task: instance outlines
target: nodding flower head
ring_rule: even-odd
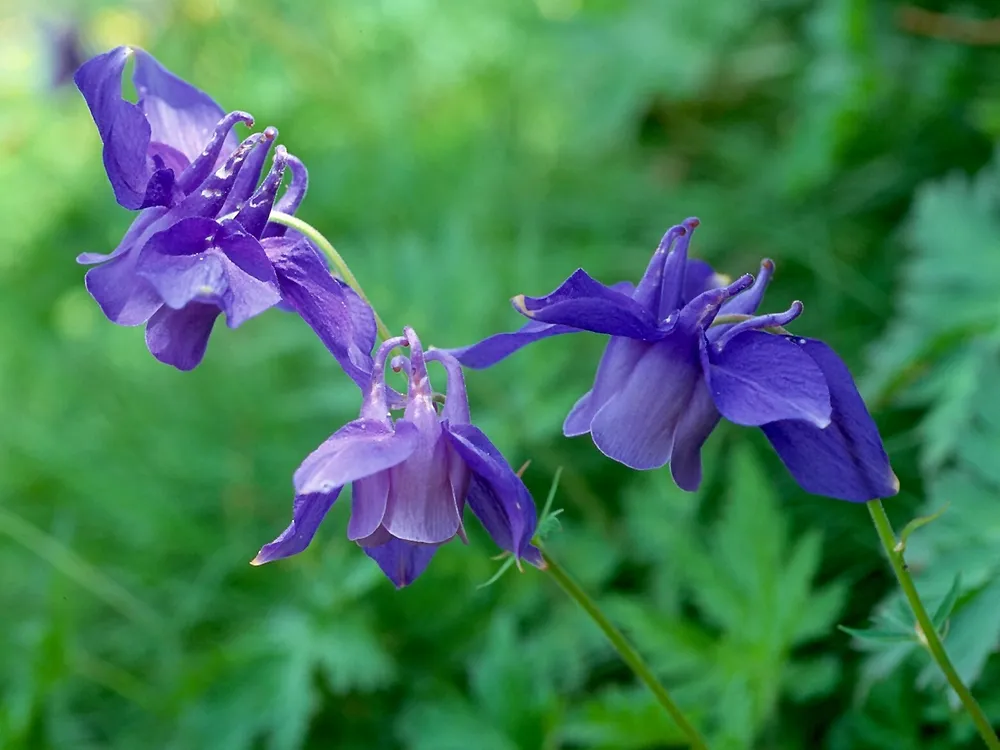
[[[305,459],[293,477],[296,494],[291,525],[274,541],[264,546],[253,562],[258,565],[304,551],[344,486],[352,482],[352,505],[347,537],[361,546],[398,587],[411,583],[426,567],[437,548],[456,537],[464,538],[463,513],[467,503],[499,547],[521,560],[541,566],[541,555],[531,542],[536,526],[535,504],[522,481],[481,430],[470,423],[467,397],[460,363],[441,350],[424,351],[420,340],[412,328],[406,328],[403,335],[384,342],[376,352],[359,419],[342,427]],[[407,375],[407,390],[402,415],[392,416],[384,369],[391,353],[399,347],[407,348],[410,356],[398,355],[391,360],[393,368]],[[447,372],[446,402],[439,412],[427,369],[427,362],[439,362]]]
[[[808,492],[859,502],[894,494],[899,490],[879,435],[846,367],[829,347],[817,340],[788,336],[783,328],[801,315],[803,304],[795,300],[785,312],[755,315],[774,270],[773,261],[763,260],[756,281],[749,273],[728,284],[708,264],[688,257],[689,244],[699,220],[690,218],[666,232],[638,285],[604,286],[579,269],[554,291],[542,297],[515,296],[513,306],[531,321],[516,332],[497,334],[471,346],[450,351],[461,363],[473,367],[488,367],[529,343],[558,334],[587,331],[611,335],[591,388],[572,408],[563,425],[566,436],[591,434],[596,446],[611,458],[636,469],[654,469],[669,463],[676,483],[688,491],[701,484],[701,447],[722,416],[738,424],[761,427],[796,480]]]

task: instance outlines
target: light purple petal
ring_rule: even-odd
[[[830,396],[822,370],[802,348],[781,336],[751,330],[741,333],[726,343],[720,353],[712,344],[709,353],[708,381],[716,406],[723,416],[735,423],[748,426],[756,426],[785,419],[805,420],[821,428],[830,423]]]
[[[465,424],[471,421],[470,412],[463,370],[458,361],[449,353],[442,350],[430,350],[426,355],[426,361],[439,361],[446,370],[447,380],[446,400],[441,412],[441,419],[446,420],[451,424]]]
[[[407,541],[432,544],[444,542],[454,537],[462,525],[449,474],[448,442],[444,439],[440,425],[434,416],[434,424],[430,426],[424,424],[416,425],[407,418],[399,419],[396,424],[397,431],[403,425],[410,425],[419,436],[416,447],[405,461],[392,467],[390,474],[391,486],[383,524],[392,536]],[[407,412],[413,402],[412,398]]]
[[[524,484],[500,453],[480,429],[470,424],[450,426],[448,432],[451,444],[472,473],[468,494],[468,504],[498,547],[534,564],[540,564],[540,556],[530,543],[536,529],[536,509],[530,494]]]
[[[283,301],[292,306],[309,326],[313,329],[350,378],[365,392],[369,388],[373,363],[371,353],[375,339],[375,325],[372,311],[356,294],[330,275],[325,265],[309,242],[303,238],[271,238],[263,241],[264,250],[273,264]]]
[[[351,514],[348,526],[348,539],[355,541],[366,539],[380,529],[385,513],[390,485],[389,471],[381,471],[361,479],[355,480],[352,486]]]
[[[307,457],[295,472],[293,481],[297,494],[309,494],[330,492],[353,481],[374,475],[406,460],[416,449],[418,441],[417,431],[401,420],[394,430],[378,420],[358,419],[347,424],[336,432]]]
[[[679,488],[692,492],[696,491],[700,485],[702,477],[701,448],[719,421],[720,415],[704,380],[699,380],[681,417],[676,429],[670,460],[672,477]]]
[[[162,305],[161,298],[149,281],[136,273],[136,264],[139,252],[127,252],[87,271],[85,278],[86,287],[109,320],[120,325],[130,326],[139,325],[147,321]]]
[[[657,340],[663,336],[651,311],[625,294],[614,290],[594,280],[581,269],[577,269],[558,289],[543,297],[517,297],[512,300],[515,308],[524,315],[539,322],[560,324],[583,330],[645,340]]]
[[[156,359],[186,372],[197,366],[203,359],[214,323],[221,311],[216,305],[192,302],[180,309],[175,309],[165,306],[161,307],[148,321],[145,334],[147,347]]]
[[[475,344],[466,347],[442,350],[452,355],[464,366],[474,369],[483,369],[493,365],[527,345],[536,341],[553,336],[579,332],[579,329],[568,326],[531,321],[516,331],[495,334]]]
[[[762,429],[790,472],[803,489],[811,493],[849,501],[862,502],[894,495],[899,491],[899,483],[891,468],[877,428],[857,390],[850,372],[834,351],[818,340],[789,337],[788,341],[793,342],[812,358],[822,371],[829,389],[832,406],[831,422],[824,430],[801,420],[785,420],[764,425]]]
[[[273,269],[258,241],[246,233],[237,222],[229,221],[220,224],[211,219],[187,218],[152,236],[142,250],[136,265],[136,272],[151,283],[168,306],[178,310],[193,301],[216,304],[226,312],[228,327],[235,328],[253,316],[274,306],[280,298]]]
[[[397,588],[402,588],[414,582],[427,567],[439,546],[435,544],[418,544],[396,539],[391,540],[379,546],[363,548],[365,553],[378,564],[381,569]]]
[[[308,547],[325,516],[339,495],[341,487],[328,493],[306,494],[296,494],[294,502],[292,523],[273,541],[263,546],[251,564],[260,565],[300,553]]]
[[[138,107],[143,110],[150,125],[152,141],[166,144],[184,154],[188,161],[194,161],[210,141],[216,125],[224,116],[224,111],[211,97],[168,71],[150,55],[141,49],[135,49],[135,67],[133,78],[138,96]],[[236,136],[229,136],[224,147],[227,152],[236,147]]]
[[[147,234],[168,211],[165,207],[157,206],[142,210],[126,231],[121,241],[112,253],[108,254],[88,252],[79,254],[76,259],[77,263],[88,265],[102,263],[117,257],[133,249],[140,249],[145,240]]]
[[[702,375],[697,336],[674,332],[662,341],[648,348],[617,392],[598,410],[591,424],[591,434],[596,446],[607,456],[632,468],[641,470],[659,468],[669,461],[673,445],[675,430]]]
[[[563,427],[564,436],[570,437],[589,433],[592,421],[598,410],[621,388],[638,361],[652,345],[645,342],[623,337],[612,337],[607,346],[598,367],[593,388],[579,399],[566,417]]]

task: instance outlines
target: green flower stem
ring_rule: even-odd
[[[380,336],[384,341],[392,337],[392,333],[378,315],[356,278],[343,258],[330,242],[316,229],[309,224],[294,216],[278,211],[272,211],[269,220],[293,229],[310,239],[325,254],[341,277],[372,309],[376,325]]]
[[[620,631],[603,613],[597,605],[579,585],[547,552],[543,551],[542,555],[546,565],[546,570],[560,586],[587,614],[599,627],[623,660],[637,677],[649,688],[666,711],[690,741],[690,747],[696,750],[708,750],[708,746],[695,727],[684,716],[663,685],[659,682],[641,656]]]
[[[972,719],[986,746],[992,750],[1000,750],[1000,741],[982,709],[962,680],[948,656],[938,633],[920,598],[904,560],[904,544],[897,539],[880,499],[867,502],[868,507],[881,542],[900,585],[919,626],[918,635],[929,651]]]

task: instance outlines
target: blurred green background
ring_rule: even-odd
[[[693,251],[727,273],[755,272],[762,256],[779,268],[764,307],[781,311],[796,297],[807,306],[794,331],[827,339],[851,366],[882,429],[903,491],[886,505],[896,524],[950,503],[947,513],[912,537],[908,559],[932,610],[955,587],[946,646],[997,724],[1000,717],[1000,231],[1000,33],[994,1],[922,0],[922,9],[875,0],[313,0],[186,0],[81,4],[62,1],[31,11],[8,4],[0,17],[0,740],[2,750],[396,748],[419,750],[649,749],[677,746],[677,733],[573,604],[535,569],[478,589],[498,567],[491,542],[470,519],[470,545],[449,544],[415,586],[398,593],[344,536],[348,500],[341,500],[306,554],[255,570],[246,563],[289,521],[292,472],[307,453],[358,410],[358,394],[301,320],[278,311],[214,335],[204,365],[186,375],[154,362],[140,331],[108,324],[84,291],[77,253],[113,249],[131,217],[113,201],[89,113],[73,86],[51,87],[53,52],[45,24],[74,24],[89,55],[126,42],[142,46],[228,108],[249,110],[311,168],[311,189],[300,213],[338,245],[390,327],[415,326],[427,344],[455,347],[521,324],[507,298],[548,292],[579,265],[606,282],[638,278],[664,229],[691,214],[702,218]],[[603,458],[586,438],[562,439],[561,419],[591,381],[604,342],[598,335],[549,340],[468,378],[474,416],[515,466],[532,459],[525,478],[541,503],[558,466],[566,467],[555,503],[566,510],[550,546],[632,637],[716,748],[977,748],[977,739],[914,639],[864,507],[802,494],[757,431],[722,426],[706,446],[707,480],[697,496],[677,491],[666,472],[632,473]],[[875,619],[875,634],[853,639],[836,625],[865,628]]]

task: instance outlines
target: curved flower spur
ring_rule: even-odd
[[[370,384],[361,408],[360,418],[345,425],[305,459],[294,475],[295,497],[292,522],[279,537],[262,548],[252,563],[258,565],[299,553],[308,546],[325,516],[346,484],[353,483],[348,538],[362,547],[398,588],[411,583],[423,572],[439,546],[458,536],[464,539],[463,514],[466,501],[499,548],[536,566],[543,566],[540,551],[530,543],[536,529],[536,510],[528,489],[484,433],[471,423],[463,374],[459,363],[444,351],[432,350],[425,354],[414,330],[405,327],[404,336],[385,341],[376,353]],[[387,357],[398,346],[410,347],[410,359],[396,357],[393,368],[407,373],[408,389],[403,416],[394,420],[389,411],[384,371]],[[447,400],[438,414],[425,362],[438,360],[447,371]]]
[[[598,368],[593,388],[578,400],[563,423],[566,436],[590,433],[596,446],[609,457],[635,469],[655,469],[669,462],[674,480],[682,489],[694,491],[702,479],[700,449],[722,416],[739,425],[760,426],[793,477],[808,492],[851,501],[865,501],[894,494],[899,490],[877,429],[845,365],[826,343],[788,335],[781,329],[803,312],[800,301],[781,314],[755,315],[775,267],[765,259],[756,281],[748,274],[725,286],[706,263],[688,258],[688,246],[699,220],[691,218],[667,231],[636,288],[604,286],[579,269],[551,294],[536,298],[520,296],[512,300],[515,309],[532,320],[518,332],[498,334],[472,346],[449,351],[467,367],[487,367],[535,340],[564,333],[590,331],[612,336]]]

